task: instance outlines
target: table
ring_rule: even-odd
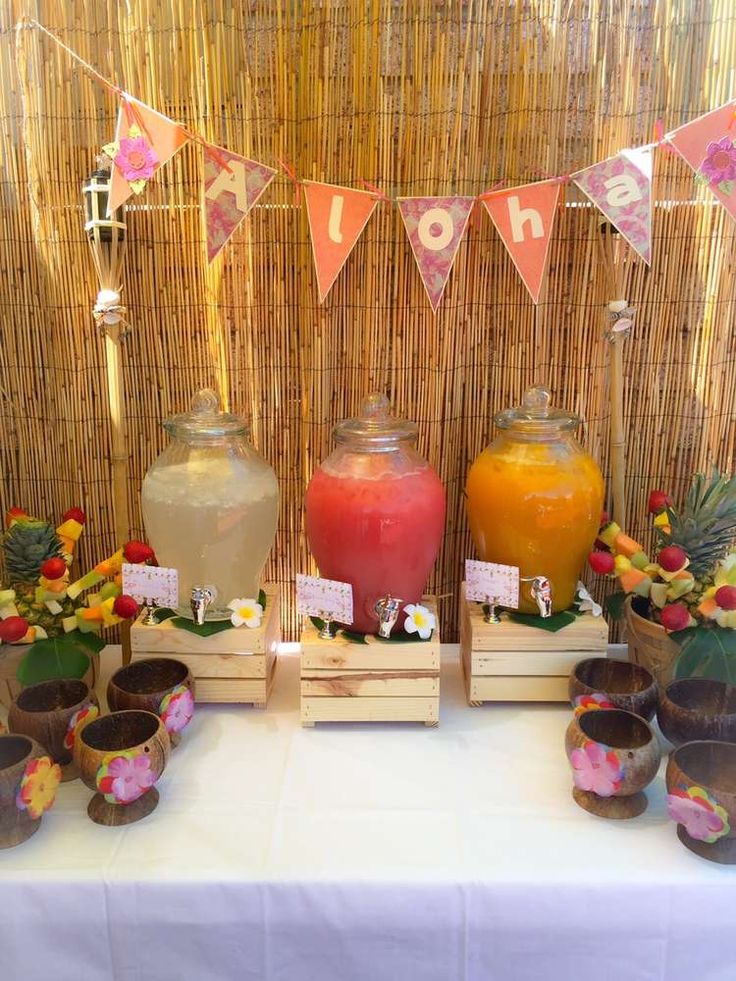
[[[61,786],[56,805],[32,840],[0,854],[0,977],[5,981],[103,981],[374,981],[549,981],[592,975],[599,981],[733,981],[736,976],[736,869],[710,865],[682,848],[665,813],[663,780],[650,787],[648,812],[633,822],[607,823],[574,806],[562,739],[570,711],[551,705],[488,705],[471,709],[465,705],[456,647],[443,649],[441,726],[346,724],[303,729],[298,724],[298,659],[282,655],[267,712],[242,707],[201,706],[160,783],[161,802],[151,818],[127,828],[96,827],[84,813],[90,792],[78,781]],[[109,668],[120,652],[107,650],[102,658]]]

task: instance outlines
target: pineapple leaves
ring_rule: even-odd
[[[671,530],[669,534],[660,534],[661,541],[682,547],[690,558],[690,569],[696,578],[708,573],[728,552],[736,538],[736,477],[727,477],[714,467],[709,478],[702,474],[696,474],[681,513],[668,507],[668,513]]]

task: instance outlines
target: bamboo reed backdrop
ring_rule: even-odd
[[[363,177],[390,194],[478,194],[505,177],[511,184],[569,171],[651,138],[655,118],[671,129],[734,96],[736,16],[731,0],[518,0],[239,0],[2,0],[0,39],[1,192],[0,505],[20,504],[50,518],[79,503],[90,516],[81,560],[97,559],[113,550],[111,435],[107,404],[104,343],[90,316],[98,286],[83,229],[81,184],[94,168],[96,153],[114,134],[116,101],[36,30],[14,31],[21,15],[34,16],[121,87],[212,141],[274,166],[283,157],[304,178],[354,185]],[[611,298],[596,241],[600,216],[570,187],[553,238],[547,286],[535,310],[487,216],[475,214],[436,317],[430,309],[396,208],[381,204],[323,306],[318,301],[306,220],[287,179],[277,179],[211,268],[206,267],[200,211],[201,150],[191,143],[170,162],[127,211],[128,241],[123,296],[132,330],[122,350],[130,467],[131,536],[143,536],[138,497],[143,473],[167,441],[159,421],[185,408],[196,389],[212,385],[231,409],[251,418],[254,441],[277,471],[282,491],[279,533],[267,575],[285,584],[310,567],[304,532],[302,495],[313,468],[331,449],[331,428],[373,390],[387,391],[397,412],[419,423],[419,448],[439,471],[448,491],[447,534],[431,586],[439,595],[447,640],[454,634],[457,590],[464,558],[473,554],[462,504],[467,466],[493,435],[492,413],[519,401],[526,386],[545,381],[559,404],[583,415],[586,445],[608,472],[608,345],[604,339],[605,303]],[[624,345],[628,525],[646,540],[646,495],[659,485],[682,497],[694,470],[711,462],[733,468],[736,437],[734,223],[676,156],[657,151],[652,271],[635,258],[623,269],[625,296],[636,309],[634,332]]]

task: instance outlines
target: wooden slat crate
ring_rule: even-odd
[[[196,701],[201,702],[224,703],[251,703],[256,707],[265,708],[272,688],[280,638],[280,591],[278,586],[269,584],[263,588],[267,598],[265,614],[261,626],[255,630],[244,627],[225,630],[206,638],[174,626],[170,620],[154,626],[143,625],[141,616],[132,626],[130,640],[132,661],[150,657],[171,657],[185,662],[196,680]]]
[[[482,604],[466,600],[464,582],[461,588],[461,630],[460,647],[467,699],[470,705],[476,706],[488,701],[568,701],[568,674],[574,665],[586,658],[607,655],[608,625],[604,619],[587,613],[559,631],[552,632],[512,622],[503,613],[500,624],[489,624],[484,621]]]
[[[386,641],[367,635],[365,644],[352,641],[339,633],[333,640],[320,640],[318,631],[310,621],[306,622],[301,635],[301,720],[303,726],[312,726],[317,722],[340,721],[413,721],[436,727],[439,719],[440,673],[440,626],[437,618],[437,627],[429,640]],[[436,600],[426,596],[421,602],[437,616]]]

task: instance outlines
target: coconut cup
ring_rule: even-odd
[[[617,708],[634,714],[651,721],[657,706],[658,690],[656,680],[648,670],[640,665],[616,659],[598,657],[584,659],[572,668],[569,678],[568,689],[571,704],[578,714],[590,708]]]
[[[158,804],[159,794],[154,785],[164,770],[170,754],[170,740],[165,727],[158,715],[146,711],[128,710],[115,712],[97,719],[83,728],[75,741],[74,756],[82,780],[95,794],[88,806],[88,815],[95,823],[111,826],[125,825],[138,821],[152,812]]]
[[[112,711],[135,709],[151,712],[159,716],[167,729],[172,747],[178,745],[183,731],[191,720],[194,710],[194,680],[187,666],[180,661],[169,658],[151,658],[133,662],[115,672],[108,685],[107,692],[108,705]]]
[[[605,711],[587,711],[573,718],[567,730],[565,744],[573,775],[573,797],[578,805],[593,814],[612,819],[624,819],[636,817],[646,810],[647,800],[643,790],[656,775],[661,758],[657,739],[649,724],[638,715],[618,709],[610,709]]]
[[[0,739],[0,848],[10,848],[30,838],[40,827],[42,816],[54,803],[57,788],[61,780],[61,770],[36,740],[29,736],[20,734],[1,734]]]
[[[683,744],[671,753],[666,770],[667,806],[669,817],[678,823],[677,833],[680,840],[689,850],[710,861],[732,865],[736,864],[736,743],[705,740]]]
[[[671,682],[660,694],[657,716],[661,730],[667,739],[676,746],[692,741],[713,740],[729,742],[736,742],[736,688],[719,681],[702,678],[690,678]]]
[[[74,780],[79,774],[73,759],[73,748],[77,733],[88,723],[99,715],[99,703],[95,694],[82,679],[57,679],[39,683],[22,690],[16,695],[9,710],[8,721],[10,731],[31,737],[44,747],[54,761],[61,766],[62,781]]]

